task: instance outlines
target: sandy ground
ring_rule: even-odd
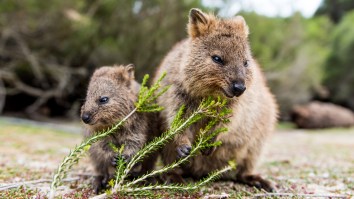
[[[278,195],[272,197],[277,198],[354,198],[354,129],[336,129],[311,131],[280,128],[268,142],[258,169],[258,172],[275,183],[277,187]],[[0,198],[45,198],[45,194],[48,190],[53,173],[63,159],[75,145],[79,144],[82,138],[80,134],[81,130],[80,125],[52,125],[14,120],[0,117]],[[88,158],[84,157],[80,162],[69,174],[69,181],[58,188],[59,198],[86,198],[92,195],[90,184],[93,173]],[[245,186],[229,182],[215,182],[204,188],[197,194],[190,197],[182,195],[187,198],[219,198],[223,196],[230,198],[240,198],[271,197],[261,191]],[[3,186],[16,185],[21,182],[34,180],[38,183],[29,183],[24,187],[7,189]]]

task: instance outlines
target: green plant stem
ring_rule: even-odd
[[[233,167],[231,166],[226,166],[226,167],[220,170],[218,170],[212,173],[207,177],[203,179],[198,182],[193,184],[189,184],[185,186],[181,185],[154,185],[143,187],[139,187],[133,188],[123,187],[122,192],[134,192],[152,190],[158,190],[162,189],[180,191],[193,191],[206,184],[212,181],[219,176],[224,173],[233,169]]]

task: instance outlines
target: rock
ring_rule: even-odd
[[[305,105],[297,105],[293,107],[292,112],[292,121],[296,124],[298,128],[315,129],[319,128],[342,127],[347,127],[354,126],[354,113],[349,109],[330,103],[326,103],[315,101],[309,103]]]

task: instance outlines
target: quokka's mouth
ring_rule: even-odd
[[[108,129],[106,128],[111,128],[112,126],[112,124],[118,123],[112,120],[108,120],[103,118],[100,118],[95,120],[93,118],[92,123],[91,123],[87,125],[93,126],[99,128]],[[117,121],[119,121],[118,118]]]
[[[90,121],[89,120],[89,124],[88,122],[87,125],[92,126],[97,125],[99,122],[100,121],[95,118],[95,115],[93,115]]]
[[[87,123],[87,125],[92,126],[96,125],[97,123],[97,121],[89,121],[91,122]]]
[[[229,98],[233,98],[234,96],[231,92],[222,88],[221,90],[224,95]]]

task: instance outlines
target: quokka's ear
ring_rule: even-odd
[[[125,66],[125,71],[127,72],[129,80],[130,78],[131,80],[135,78],[134,72],[135,74],[135,68],[134,64],[127,64],[129,65]]]
[[[194,8],[192,10],[191,8],[189,15],[188,32],[190,36],[190,37],[195,38],[199,36],[203,35],[207,33],[209,29],[211,24],[215,21],[215,17],[214,16],[203,13],[201,10]]]
[[[241,32],[246,37],[248,37],[249,33],[249,29],[247,24],[246,23],[245,19],[241,16],[237,15],[239,16],[235,16],[233,20],[236,22],[237,26],[236,25],[237,30]]]
[[[113,65],[115,66],[111,69],[114,71],[114,77],[119,81],[123,81],[123,82],[127,81],[134,80],[134,66],[133,64],[129,64],[127,65]]]

